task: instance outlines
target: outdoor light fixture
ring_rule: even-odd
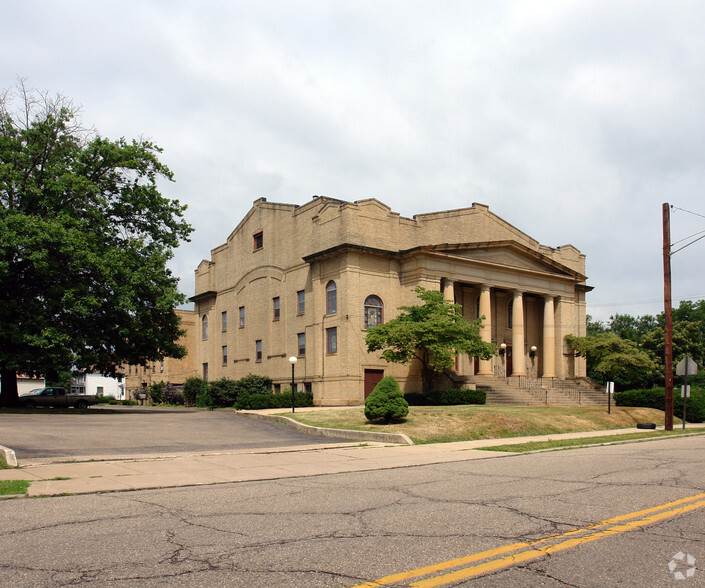
[[[501,356],[505,355],[507,346],[506,343],[501,343],[499,347],[499,353]]]
[[[289,357],[289,361],[291,364],[291,370],[292,375],[291,384],[291,391],[292,413],[296,412],[295,411],[295,399],[294,394],[295,380],[294,376],[295,372],[295,365],[298,357],[294,356]]]
[[[537,347],[534,345],[535,346],[531,346],[530,349],[529,356],[533,359],[535,356],[537,351]]]

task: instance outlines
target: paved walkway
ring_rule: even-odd
[[[0,480],[22,479],[31,481],[28,496],[75,494],[186,486],[274,479],[348,472],[384,469],[498,457],[516,454],[481,451],[481,447],[549,440],[592,437],[638,432],[635,428],[617,430],[562,434],[423,445],[393,445],[372,442],[305,446],[232,451],[166,455],[82,458],[78,461],[53,462],[49,460],[24,462],[19,469],[0,470]],[[698,425],[689,425],[688,428],[698,429]]]

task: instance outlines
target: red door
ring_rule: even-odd
[[[383,379],[384,375],[384,370],[366,369],[364,371],[364,398],[366,399],[370,394],[376,385]]]

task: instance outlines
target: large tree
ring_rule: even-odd
[[[483,317],[473,321],[467,321],[462,315],[460,306],[444,299],[443,292],[428,290],[419,286],[415,290],[422,304],[399,307],[401,312],[396,318],[370,329],[365,339],[369,352],[383,350],[382,356],[387,362],[406,364],[417,359],[422,365],[423,391],[429,391],[432,387],[434,373],[453,368],[456,354],[463,353],[489,360],[496,352],[494,346],[482,340],[479,333]]]
[[[23,83],[0,95],[0,372],[2,387],[0,405],[12,405],[17,402],[16,374],[20,372],[50,376],[64,369],[89,369],[112,375],[121,363],[141,364],[166,357],[182,357],[186,351],[176,342],[182,333],[174,308],[186,299],[178,290],[178,281],[165,265],[181,240],[187,239],[192,229],[183,219],[184,206],[161,195],[158,180],[172,180],[172,172],[157,159],[162,150],[148,140],[109,140],[80,127],[76,108],[66,98],[28,91]]]
[[[623,389],[648,385],[655,379],[658,367],[655,361],[647,352],[639,348],[635,342],[629,339],[624,339],[613,333],[602,333],[586,337],[566,336],[566,341],[569,347],[578,355],[587,358],[588,375],[592,378],[601,382],[614,381],[618,387]]]

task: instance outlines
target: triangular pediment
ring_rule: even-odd
[[[585,279],[581,275],[564,265],[539,252],[513,241],[502,241],[493,243],[451,244],[439,245],[428,248],[435,252],[451,255],[456,259],[463,258],[485,264],[501,266],[526,271],[540,272]]]

